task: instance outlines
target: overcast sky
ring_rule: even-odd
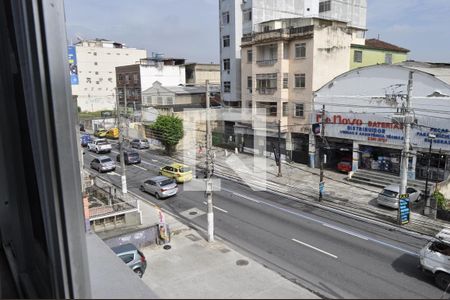
[[[163,53],[167,56],[185,58],[189,61],[206,63],[219,61],[219,39],[218,0],[133,0],[129,1],[117,0],[65,0],[68,42],[75,41],[77,36],[84,38],[105,38],[125,43],[130,47],[146,49],[150,57],[153,51]],[[368,0],[368,30],[367,37],[372,38],[380,35],[380,39],[411,50],[409,57],[416,60],[450,63],[450,0]]]

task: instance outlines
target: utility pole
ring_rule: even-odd
[[[321,141],[319,150],[320,166],[320,174],[319,193],[319,201],[322,201],[323,197],[324,185],[324,149],[325,127],[326,122],[325,117],[325,106],[324,104],[322,108],[321,123],[321,132],[320,130],[321,136]]]
[[[129,135],[128,128],[128,115],[127,98],[127,85],[125,82],[124,89],[124,98],[125,114],[125,119],[126,135],[127,140],[128,138],[128,133]]]
[[[278,177],[282,177],[281,162],[281,120],[279,120],[278,123],[278,145],[277,149],[278,155]]]
[[[210,119],[210,105],[209,84],[209,80],[206,80],[206,176],[206,185],[207,207],[207,213],[208,235],[208,241],[213,243],[214,239],[214,225],[213,202],[212,204],[213,198],[212,192],[211,169],[212,164],[211,160],[212,156],[211,150],[212,146],[212,137]]]
[[[407,186],[408,169],[409,161],[409,157],[410,137],[412,118],[410,114],[410,110],[411,106],[410,101],[413,84],[413,70],[409,74],[408,86],[407,87],[406,106],[403,111],[404,136],[404,142],[402,154],[401,167],[401,178],[400,191],[399,195],[406,194]],[[397,220],[398,224],[402,226],[400,203],[400,196],[398,202]]]
[[[428,188],[429,182],[431,162],[432,150],[432,146],[433,140],[436,136],[435,135],[430,133],[428,136],[430,144],[429,143],[428,162],[426,172],[425,192],[425,205],[423,209],[423,214],[427,213],[428,215],[430,212],[432,207],[431,206],[429,192]]]
[[[119,144],[120,160],[122,173],[121,175],[121,179],[122,193],[125,194],[127,193],[126,171],[125,169],[124,150],[124,142],[123,127],[124,129],[123,123],[123,119],[119,114],[119,127],[120,125],[119,132]],[[125,100],[125,108],[126,106],[126,92],[124,92]],[[117,100],[118,99],[120,97],[116,96]]]

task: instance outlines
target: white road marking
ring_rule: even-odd
[[[146,171],[148,170],[142,167],[137,165],[133,165],[133,166],[142,170]]]
[[[310,248],[312,249],[320,252],[334,258],[335,259],[339,258],[338,257],[332,254],[320,249],[313,246],[300,241],[295,239],[292,239],[292,241],[293,241],[300,244]]]
[[[119,152],[114,150],[110,151],[115,154],[119,154]]]
[[[144,161],[140,161],[145,164],[154,166],[159,167],[161,166],[154,164]]]
[[[222,190],[228,192],[229,192],[237,196],[251,201],[257,203],[261,203],[260,201],[252,198],[245,195],[240,194],[222,187]]]
[[[214,208],[221,211],[225,213],[227,213],[229,212],[225,210],[213,205]],[[202,202],[206,205],[207,205],[207,202]]]
[[[340,228],[330,224],[324,223],[322,223],[323,226],[339,231],[347,234],[367,241],[369,240],[368,237],[366,237],[357,233]]]
[[[152,159],[152,162],[158,162],[158,160]]]
[[[119,173],[113,172],[110,172],[106,174],[117,176],[121,177],[120,176],[122,175],[117,174]]]

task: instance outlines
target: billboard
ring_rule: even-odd
[[[79,83],[77,66],[76,47],[74,46],[69,46],[68,49],[68,53],[69,65],[70,75],[71,85],[78,85]]]

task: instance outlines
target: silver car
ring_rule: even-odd
[[[114,171],[116,167],[115,163],[110,157],[106,156],[100,156],[99,158],[95,158],[95,159],[91,161],[90,166],[91,168],[96,170],[101,173],[104,172]]]
[[[377,204],[380,205],[390,207],[396,209],[398,209],[399,201],[399,193],[400,189],[399,185],[389,185],[384,188],[377,198]],[[421,192],[412,187],[408,187],[406,191],[406,193],[408,193],[410,198],[410,202],[414,202],[418,201],[420,196]]]
[[[142,277],[145,271],[147,266],[147,262],[145,257],[143,253],[134,245],[129,243],[112,248],[112,249],[116,254],[126,264],[140,277]]]
[[[149,141],[146,139],[133,139],[130,143],[130,144],[132,148],[143,149],[148,149],[150,148]]]
[[[168,198],[168,197],[176,195],[178,188],[177,184],[174,180],[164,176],[157,176],[145,181],[140,187],[140,190],[154,195],[156,199]]]

